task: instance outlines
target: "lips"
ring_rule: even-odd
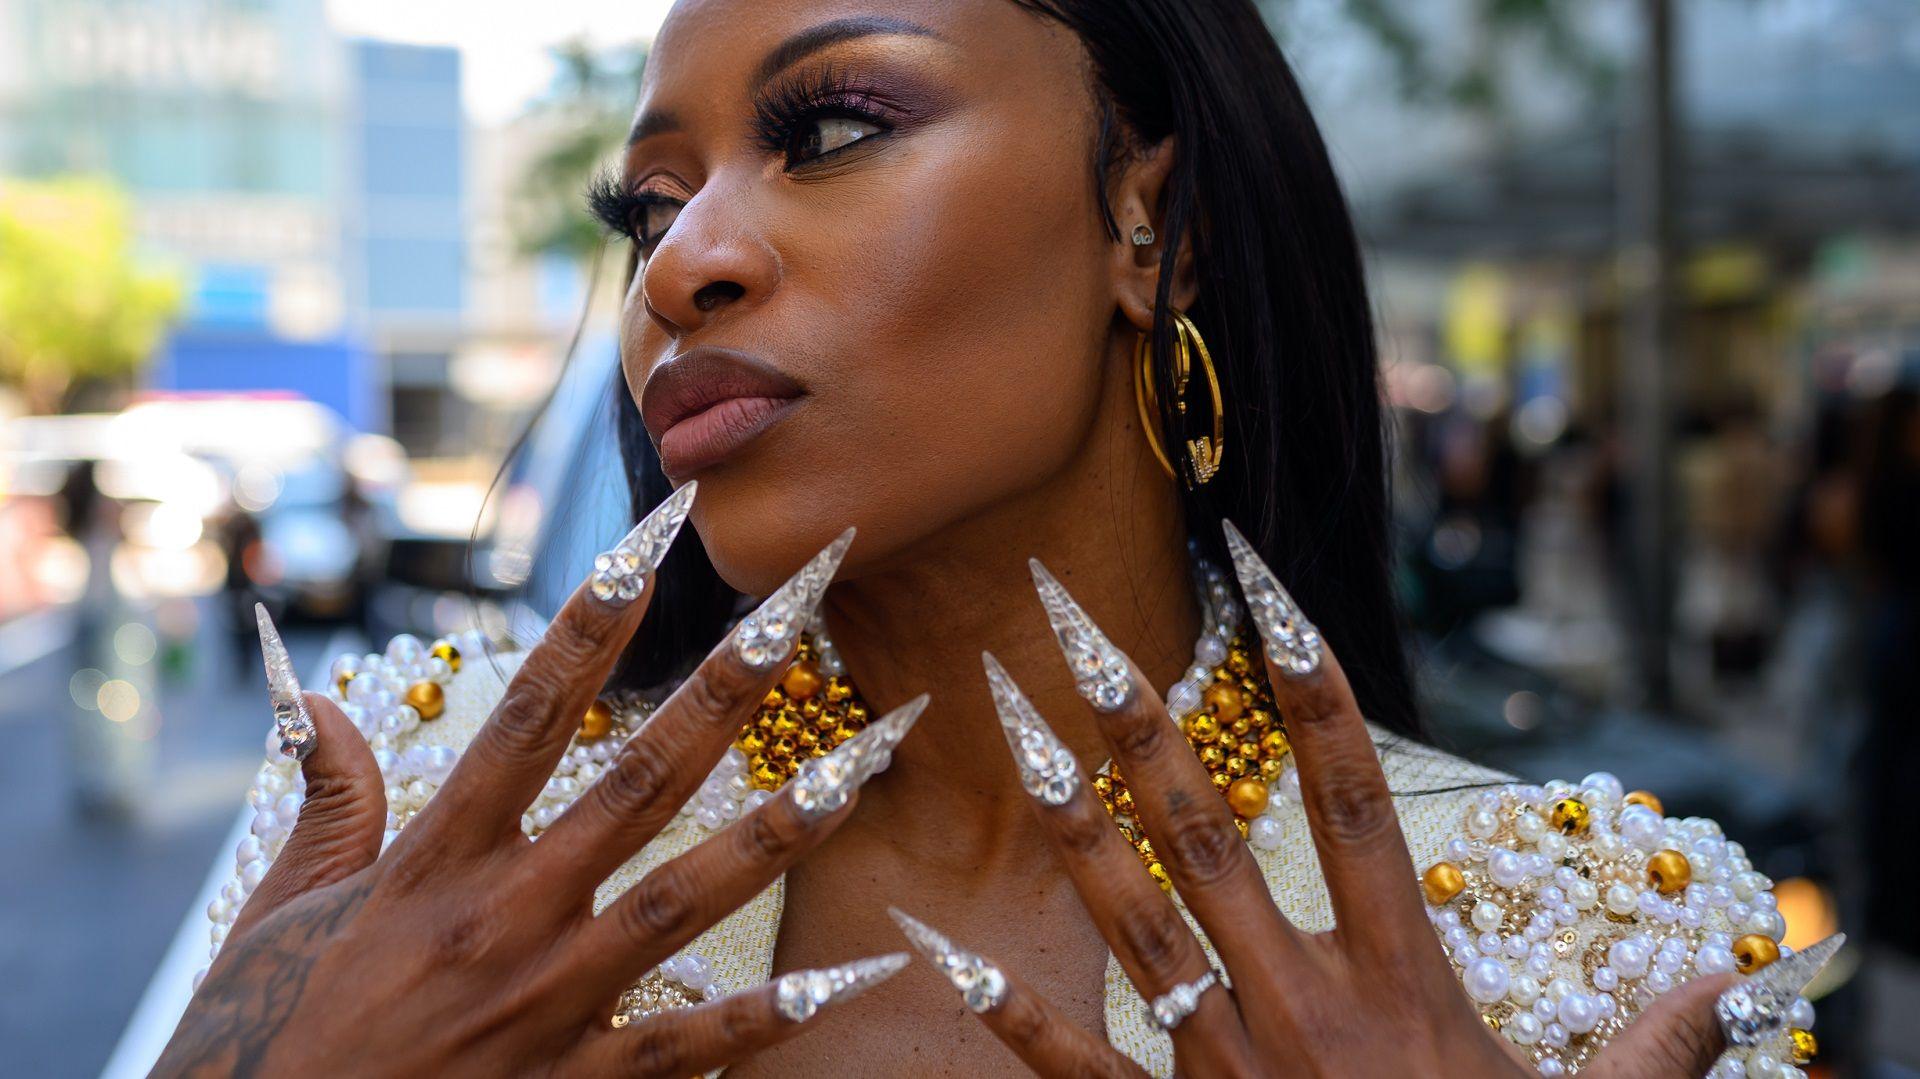
[[[740,351],[701,345],[660,363],[650,374],[641,392],[640,415],[657,449],[665,472],[678,481],[725,461],[777,422],[805,395],[802,385],[764,361]]]

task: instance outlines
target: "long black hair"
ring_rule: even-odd
[[[1167,136],[1175,135],[1176,155],[1162,208],[1162,262],[1152,339],[1155,356],[1172,356],[1174,337],[1168,307],[1177,248],[1190,242],[1199,292],[1189,311],[1218,366],[1226,398],[1226,455],[1218,476],[1181,496],[1188,528],[1209,561],[1228,566],[1217,521],[1231,518],[1257,546],[1337,653],[1365,715],[1391,730],[1417,735],[1420,725],[1391,582],[1387,452],[1370,305],[1353,223],[1322,138],[1293,74],[1251,0],[1011,0],[1075,32],[1093,61],[1098,122],[1089,175],[1110,237],[1121,240],[1106,193],[1118,167]],[[739,599],[718,577],[699,544],[680,543],[666,559],[649,619],[623,660],[618,682],[652,686],[684,673],[721,634]],[[670,492],[629,393],[612,394],[636,519]],[[1160,387],[1162,439],[1171,452],[1207,430],[1207,407],[1173,411],[1171,385]]]

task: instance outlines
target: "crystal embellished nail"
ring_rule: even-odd
[[[1318,669],[1322,653],[1322,640],[1319,632],[1307,618],[1252,546],[1230,521],[1222,521],[1226,542],[1248,604],[1249,612],[1262,636],[1268,658],[1286,673],[1295,677],[1310,675]]]
[[[1008,673],[990,652],[983,652],[982,657],[992,697],[1025,789],[1034,797],[1049,805],[1064,805],[1080,787],[1077,763],[1071,752],[1061,743]]]
[[[893,976],[911,962],[908,953],[899,952],[862,959],[838,966],[792,972],[777,979],[775,993],[777,1010],[794,1023],[805,1022],[825,1007],[845,1002]]]
[[[982,956],[956,947],[942,934],[898,909],[889,906],[889,912],[913,946],[934,965],[958,990],[967,1006],[976,1013],[990,1012],[1004,1001],[1008,983],[1000,969]]]
[[[1109,713],[1124,707],[1132,698],[1134,690],[1131,668],[1124,655],[1114,646],[1064,588],[1037,559],[1029,559],[1029,565],[1035,586],[1080,693],[1100,712]]]
[[[294,672],[291,659],[264,605],[256,602],[256,616],[272,708],[282,754],[297,761],[306,759],[315,745],[316,729]]]
[[[1741,1047],[1755,1046],[1770,1040],[1788,1025],[1788,1016],[1797,999],[1820,971],[1838,951],[1846,939],[1844,934],[1834,934],[1796,953],[1783,957],[1724,992],[1716,1001],[1715,1010],[1730,1044]]]
[[[789,784],[794,805],[807,819],[817,819],[832,813],[844,806],[853,792],[890,763],[891,754],[923,712],[930,698],[923,694],[869,724],[867,728],[826,754],[803,762]]]
[[[657,506],[611,549],[596,556],[589,584],[593,595],[602,601],[617,606],[625,606],[639,597],[644,590],[648,577],[656,571],[688,516],[697,488],[697,481],[689,481]]]
[[[817,606],[853,539],[856,530],[850,527],[805,565],[801,570],[774,592],[752,613],[740,621],[734,633],[733,644],[739,658],[750,667],[764,671],[772,668],[787,658],[799,636],[812,619]]]

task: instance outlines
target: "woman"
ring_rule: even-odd
[[[1406,742],[1417,721],[1389,594],[1382,426],[1363,277],[1342,198],[1297,86],[1247,0],[680,4],[655,42],[619,175],[593,192],[594,207],[635,250],[621,346],[633,403],[619,426],[641,524],[605,556],[532,651],[478,659],[479,641],[397,639],[383,655],[344,658],[326,695],[301,696],[264,621],[287,759],[263,773],[239,879],[214,910],[218,955],[160,1069],[794,1074],[1006,1073],[1020,1060],[1042,1074],[1493,1073],[1700,1074],[1723,1047],[1714,1004],[1737,964],[1758,971],[1722,1010],[1759,1046],[1746,1071],[1782,1070],[1810,951],[1771,966],[1783,928],[1759,877],[1708,822],[1669,820],[1609,777],[1534,789]],[[895,922],[934,969],[899,973]]]

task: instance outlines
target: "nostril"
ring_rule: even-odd
[[[693,302],[696,308],[702,312],[708,312],[725,303],[739,298],[745,292],[741,286],[731,281],[719,281],[702,287],[693,295]]]

